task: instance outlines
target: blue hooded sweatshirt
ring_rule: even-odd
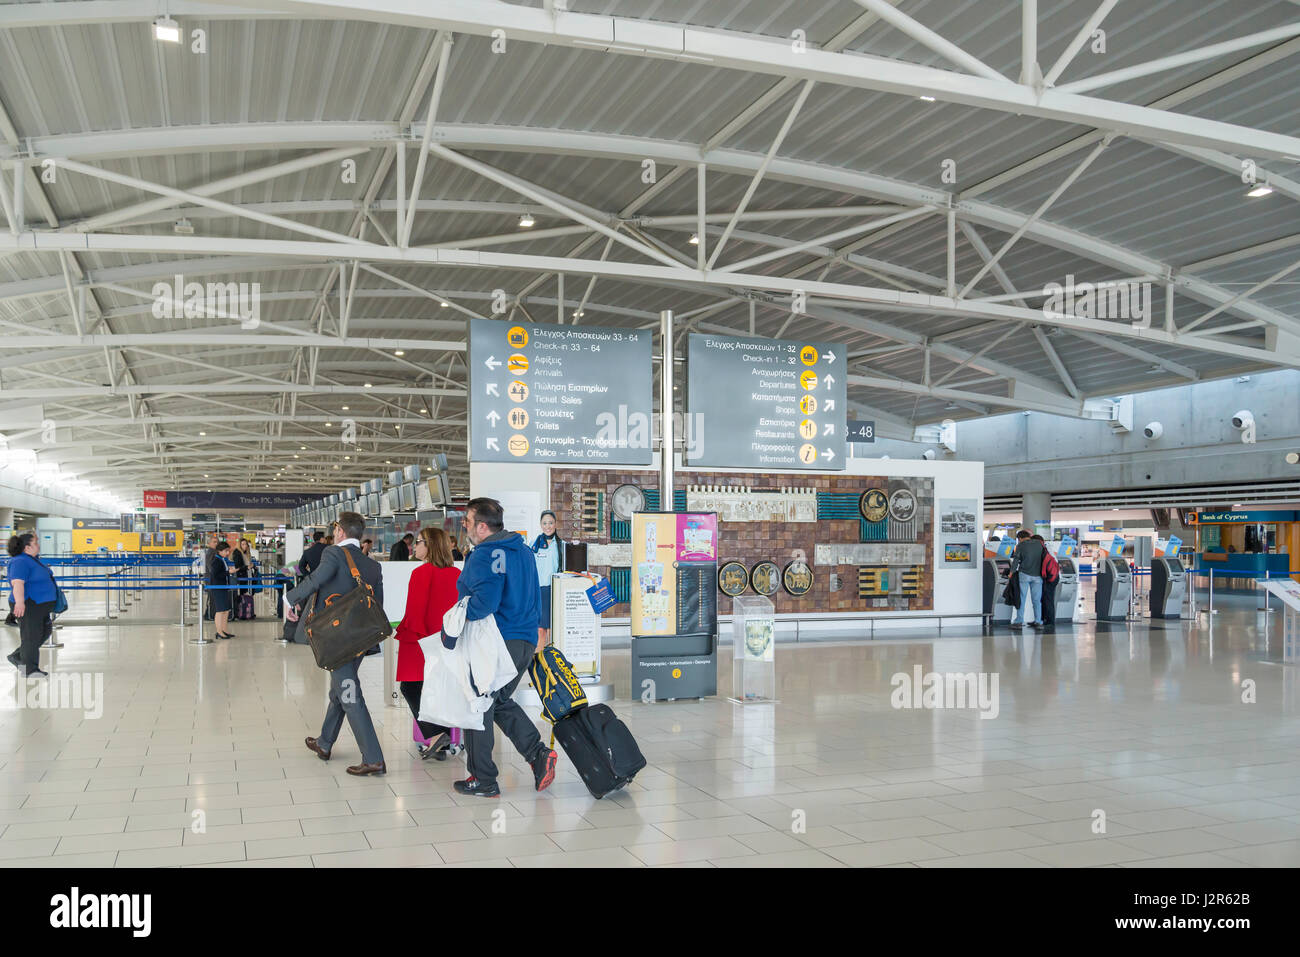
[[[481,620],[492,614],[505,641],[525,641],[532,645],[537,644],[540,615],[540,590],[535,557],[524,538],[513,532],[503,530],[490,536],[475,547],[468,557],[456,584],[460,598],[471,597],[467,609],[467,621]],[[444,635],[443,642],[449,648],[454,648],[456,639]]]

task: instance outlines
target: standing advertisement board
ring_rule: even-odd
[[[716,593],[718,550],[718,530],[716,513],[639,512],[632,514],[632,580],[631,584],[632,694],[646,701],[709,696],[717,693],[717,616]]]

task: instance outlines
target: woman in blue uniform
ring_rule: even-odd
[[[553,575],[564,571],[564,543],[557,531],[557,521],[554,512],[547,510],[542,512],[540,521],[542,532],[532,544],[532,549],[536,556],[540,590],[540,616],[538,634],[538,649],[549,643],[551,626],[551,579]]]
[[[229,615],[233,603],[231,590],[224,587],[217,587],[209,592],[211,605],[214,615],[214,630],[218,639],[229,639],[235,637],[226,631]],[[227,563],[230,552],[230,545],[228,541],[219,541],[209,563],[208,574],[208,584],[212,586],[227,586],[231,584],[231,577]]]
[[[46,638],[57,597],[57,588],[51,570],[39,560],[39,541],[34,532],[11,536],[6,546],[10,559],[8,571],[14,615],[18,619],[20,628],[20,647],[8,656],[8,660],[26,677],[43,677],[47,674],[39,668],[39,649]]]

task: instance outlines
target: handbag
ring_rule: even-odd
[[[51,613],[55,615],[61,614],[67,611],[69,606],[66,595],[62,588],[56,587],[56,596],[54,606]]]
[[[345,594],[329,596],[322,607],[315,609],[306,622],[306,634],[318,666],[327,671],[331,671],[363,654],[392,633],[391,624],[369,585],[363,582],[354,562],[347,549],[343,547],[342,551],[356,584],[355,588]]]

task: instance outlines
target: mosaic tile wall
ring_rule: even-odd
[[[807,595],[796,597],[781,589],[771,597],[778,613],[932,610],[934,606],[933,529],[934,499],[933,478],[889,478],[881,476],[785,475],[683,471],[674,476],[679,500],[686,485],[746,486],[757,489],[793,486],[814,488],[823,502],[829,493],[846,497],[818,511],[823,516],[817,523],[720,522],[720,564],[738,560],[748,568],[767,559],[784,569],[795,549],[803,549],[814,572],[814,585]],[[871,486],[893,490],[907,486],[918,497],[914,537],[893,540],[914,542],[926,546],[926,559],[917,576],[911,566],[890,566],[890,579],[906,577],[908,591],[916,590],[913,596],[894,594],[881,598],[859,598],[859,567],[855,565],[823,566],[813,564],[815,544],[852,543],[881,540],[868,532],[856,508],[856,497]],[[579,534],[579,519],[573,509],[572,487],[579,484],[585,492],[603,491],[606,512],[614,489],[627,482],[648,490],[657,490],[657,473],[632,470],[570,468],[551,470],[551,501],[563,538],[591,543],[611,541],[608,517],[603,535]],[[718,594],[718,613],[730,615],[732,598]],[[623,602],[610,609],[610,616],[627,616],[630,607]],[[839,576],[839,590],[831,591],[831,572]],[[591,570],[608,575],[611,569],[593,564]],[[853,496],[853,508],[846,507],[848,496]],[[828,514],[845,515],[841,518],[827,518]]]

